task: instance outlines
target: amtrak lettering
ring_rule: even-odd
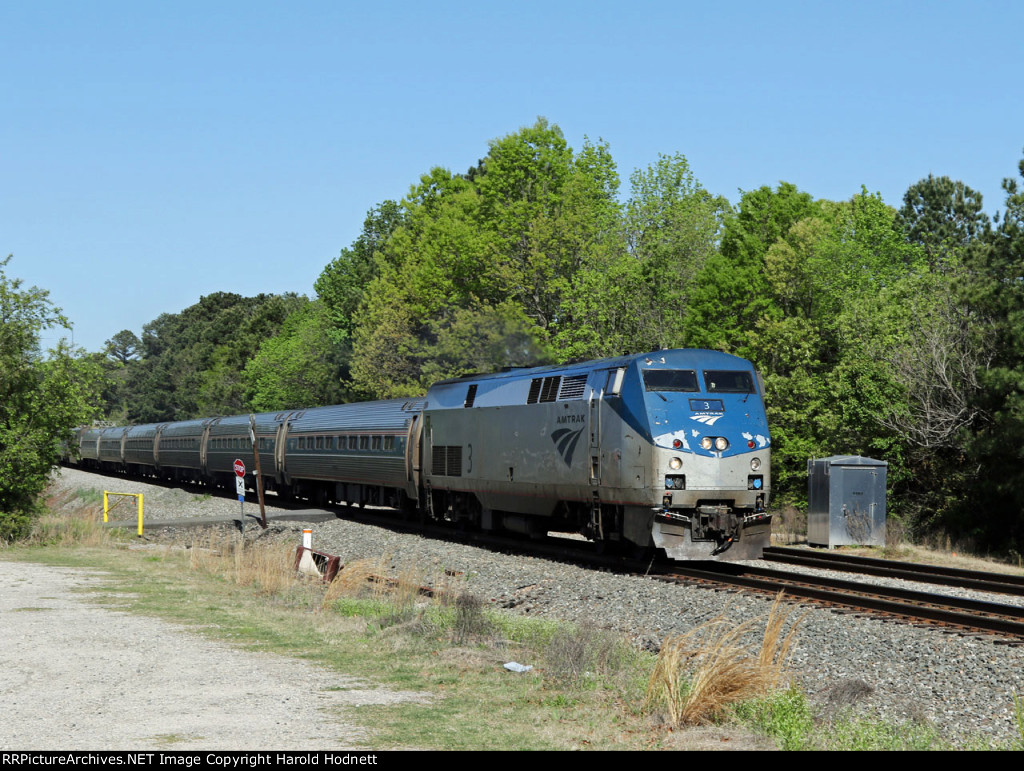
[[[568,415],[563,415],[558,417],[556,421],[557,424],[562,424],[571,423],[576,424],[585,422],[585,416],[580,414],[570,414]]]

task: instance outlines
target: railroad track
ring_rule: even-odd
[[[764,551],[764,559],[771,562],[878,576],[1017,596],[1024,596],[1024,576],[1011,575],[938,566],[894,561],[868,557],[862,557],[833,552],[779,547],[770,547]]]
[[[698,566],[676,565],[663,567],[652,575],[663,580],[740,588],[771,594],[782,591],[790,598],[805,600],[830,607],[862,612],[911,623],[933,626],[962,633],[995,635],[1012,644],[1024,644],[1024,608],[985,601],[961,598],[907,589],[872,585],[857,582],[734,564],[711,563]]]
[[[749,566],[743,563],[669,563],[654,561],[639,568],[645,575],[662,580],[741,588],[775,595],[782,590],[789,597],[827,606],[960,633],[995,636],[1007,644],[1024,644],[1024,607],[907,589],[872,585],[859,582]],[[618,571],[638,568],[631,560],[594,554],[555,539],[529,545],[527,551],[533,555]],[[972,573],[974,585],[967,588],[995,591],[982,577],[999,577],[993,574],[937,568],[936,574]],[[913,571],[910,563],[889,563],[895,566],[887,576],[922,581],[922,573]],[[1024,595],[1024,583],[1015,589],[1012,582],[998,584],[1002,593]],[[487,536],[479,539],[493,548],[499,539]],[[964,578],[947,583],[964,587]],[[520,541],[518,551],[524,553],[524,544]]]
[[[641,565],[615,556],[596,554],[577,543],[554,538],[542,541],[464,532],[405,521],[397,516],[383,518],[354,507],[332,507],[317,513],[376,524],[399,530],[525,554],[615,571],[636,572],[664,580],[740,588],[775,595],[781,590],[789,597],[831,606],[969,633],[996,635],[1013,644],[1024,644],[1024,608],[902,589],[875,586],[856,582],[746,566],[741,563],[698,563],[694,565],[654,562]],[[817,568],[857,572],[893,578],[943,584],[1005,594],[1024,595],[1024,580],[1015,577],[825,553],[808,553],[804,550],[772,548],[766,551],[766,559]],[[313,512],[298,502],[275,501],[274,506],[301,509],[306,516]]]

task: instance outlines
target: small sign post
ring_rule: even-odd
[[[242,525],[244,528],[244,510],[245,488],[244,476],[246,471],[244,462],[240,459],[234,459],[233,468],[236,475],[236,491],[240,504],[240,515],[242,519]]]

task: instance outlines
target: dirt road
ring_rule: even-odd
[[[347,710],[362,704],[393,702],[413,695],[395,693],[279,656],[249,652],[203,638],[168,623],[100,606],[79,589],[101,585],[101,574],[0,560],[0,750],[189,750],[314,750],[372,748],[372,738],[344,718]]]

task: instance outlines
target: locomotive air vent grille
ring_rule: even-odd
[[[561,400],[567,400],[578,399],[582,397],[586,387],[587,379],[587,375],[579,375],[565,378],[562,383],[558,398]]]
[[[540,402],[552,402],[556,401],[558,394],[561,376],[553,376],[549,377],[532,379],[530,389],[528,396],[527,404],[532,404]]]
[[[432,449],[432,473],[436,476],[443,476],[460,477],[462,469],[462,445],[454,446],[434,445]]]
[[[435,446],[432,447],[432,475],[445,475],[445,446]]]
[[[542,380],[541,378],[536,378],[531,381],[531,383],[527,401],[527,404],[532,404],[537,403],[541,388]]]
[[[544,378],[544,381],[540,398],[540,402],[552,402],[556,400],[561,379],[560,375],[552,377]]]
[[[447,476],[460,477],[462,468],[462,446],[448,446],[446,455],[447,465]]]

